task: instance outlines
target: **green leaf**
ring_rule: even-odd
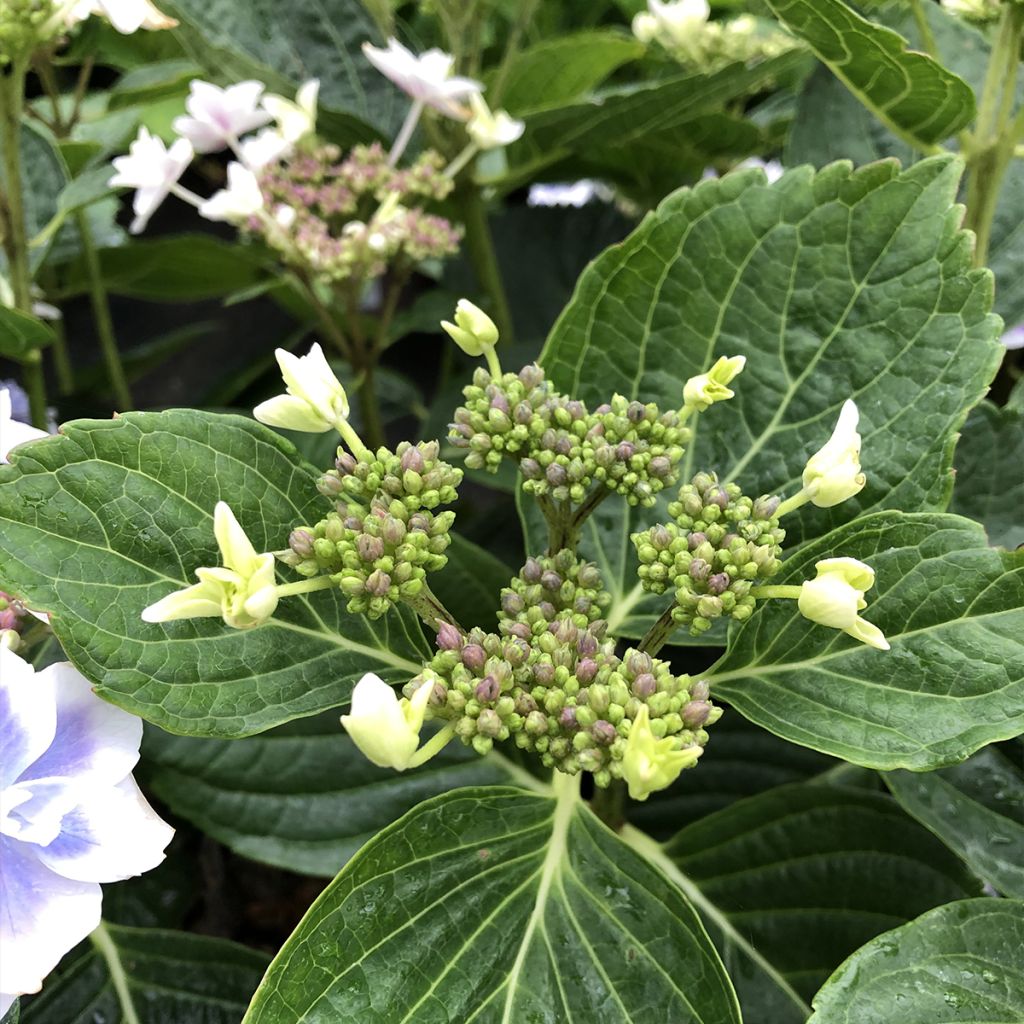
[[[241,855],[290,870],[332,877],[368,839],[424,800],[457,787],[512,781],[513,772],[498,754],[483,759],[458,742],[452,744],[422,767],[401,773],[373,766],[344,733],[335,712],[278,727],[260,736],[239,740],[218,740],[173,736],[148,727],[143,749],[145,776],[150,788],[171,810]]]
[[[734,385],[737,397],[701,416],[684,465],[684,477],[704,467],[742,485],[748,494],[795,492],[807,458],[827,440],[844,400],[853,396],[860,409],[867,487],[856,498],[824,511],[809,505],[785,519],[790,547],[874,508],[942,509],[949,500],[953,444],[968,409],[981,398],[1003,352],[994,339],[1000,324],[990,313],[991,277],[971,268],[970,236],[958,230],[960,214],[954,203],[961,165],[950,157],[927,159],[904,171],[889,161],[854,170],[837,163],[815,174],[808,167],[790,171],[770,187],[759,170],[737,172],[672,194],[622,243],[597,258],[581,277],[575,294],[550,335],[541,360],[556,385],[591,404],[606,401],[613,391],[678,408],[685,379],[704,371],[722,354],[747,356],[746,370]]]
[[[248,1024],[318,1023],[409,1024],[430,1019],[467,1022],[656,1021],[739,1023],[735,998],[724,970],[694,911],[674,886],[610,832],[573,795],[574,780],[561,777],[561,800],[505,788],[463,789],[425,803],[369,843],[323,893],[275,959],[246,1016]]]
[[[727,709],[725,715],[713,728],[712,737],[701,758],[699,771],[685,771],[670,788],[654,794],[645,802],[630,802],[626,807],[629,821],[657,839],[667,839],[680,828],[753,795],[791,783],[807,780],[832,768],[836,763],[833,759],[783,740],[753,724],[739,714]]]
[[[906,40],[896,33],[857,14],[840,0],[768,0],[768,6],[792,32],[803,38],[854,95],[896,134],[915,147],[928,149],[967,126],[975,114],[974,92],[964,80],[924,54],[907,49]]]
[[[712,74],[682,74],[648,83],[610,88],[586,101],[532,114],[526,118],[527,128],[524,138],[512,148],[513,163],[550,162],[567,152],[587,153],[591,150],[605,148],[628,152],[632,146],[649,138],[684,132],[689,124],[702,115],[718,111],[722,106],[756,91],[767,83],[792,73],[803,66],[807,56],[797,51],[792,51],[750,67],[736,63]]]
[[[807,80],[798,99],[797,112],[786,151],[786,164],[809,162],[819,167],[839,158],[851,159],[856,165],[892,155],[909,164],[914,151],[866,111],[839,81],[822,68]],[[1012,325],[1024,320],[1024,276],[1019,272],[1024,258],[1024,221],[1019,214],[1024,205],[1024,162],[1016,160],[1010,164],[1003,181],[992,227],[988,263],[997,280],[994,310]],[[919,5],[929,24],[938,52],[949,67],[980,94],[991,55],[990,39],[975,26],[932,2]],[[899,4],[877,8],[879,16],[921,50],[924,45],[912,13]],[[1017,89],[1017,105],[1024,103],[1024,79]],[[829,131],[821,131],[821,124],[829,125]]]
[[[819,784],[786,785],[738,802],[683,829],[663,847],[663,853],[684,877],[686,889],[701,912],[737,985],[745,1020],[801,1024],[808,1016],[811,996],[845,957],[883,930],[905,922],[937,904],[977,894],[981,886],[937,840],[903,813],[895,801],[883,794]]]
[[[112,173],[111,167],[104,164],[84,171],[65,186],[57,197],[57,208],[53,216],[44,228],[32,240],[32,246],[46,245],[53,236],[62,228],[68,217],[80,210],[113,194],[113,190],[108,183]]]
[[[0,467],[0,516],[4,541],[0,554],[0,577],[34,607],[52,612],[54,629],[69,657],[105,698],[175,733],[236,738],[346,703],[355,682],[368,670],[402,683],[419,670],[426,646],[416,618],[404,609],[374,623],[344,612],[345,599],[335,589],[283,600],[270,624],[240,632],[211,617],[150,626],[139,618],[144,607],[193,581],[194,568],[220,564],[212,527],[212,510],[218,500],[226,500],[259,551],[278,550],[295,524],[320,519],[326,506],[314,487],[315,469],[297,458],[294,447],[255,421],[193,410],[176,410],[160,413],[130,413],[112,421],[82,420],[63,425],[63,435],[20,448],[11,466]]]
[[[206,234],[182,234],[158,239],[135,241],[130,246],[101,249],[99,255],[102,275],[110,293],[158,302],[179,301],[192,302],[207,298],[216,298],[255,284],[266,277],[263,256],[254,248],[227,242]],[[69,266],[62,276],[63,294],[74,295],[86,291],[88,278],[84,261],[78,260]]]
[[[965,426],[956,451],[956,480],[951,509],[984,524],[992,545],[1013,549],[1024,543],[1024,517],[1020,514],[1024,505],[1024,410],[1008,407],[1000,408],[986,400],[973,410]]]
[[[798,551],[785,562],[779,581],[794,584],[813,577],[816,560],[841,555],[866,561],[877,573],[864,616],[882,629],[893,650],[879,652],[802,617],[794,600],[768,600],[732,637],[729,651],[709,674],[713,692],[733,704],[742,714],[784,738],[874,769],[928,770],[961,761],[985,744],[1017,735],[1024,720],[1024,555],[1010,555],[989,548],[982,528],[969,520],[945,514],[905,514],[890,512],[862,517]]]
[[[905,810],[930,829],[981,876],[1006,896],[1024,898],[1024,770],[995,748],[986,748],[962,764],[940,771],[928,773],[892,772],[884,776],[886,783]]]
[[[237,1024],[267,964],[265,955],[231,942],[179,932],[105,925],[108,944],[100,944],[62,966],[48,978],[41,995],[23,1002],[22,1024],[165,1024]]]
[[[364,40],[381,43],[374,23],[358,0],[319,0],[314,4],[283,5],[275,0],[169,0],[163,7],[183,22],[177,33],[190,57],[212,75],[231,81],[251,76],[268,83],[273,92],[293,92],[305,79],[318,78],[321,82],[321,103],[345,116],[336,119],[353,140],[367,140],[366,124],[389,136],[395,130],[408,109],[409,101],[363,57],[360,47]]]
[[[0,356],[22,362],[32,353],[52,343],[55,338],[52,328],[42,320],[0,304]]]
[[[816,1012],[807,1024],[893,1024],[933,1024],[960,1021],[976,1024],[1009,1024],[1024,1018],[1024,968],[1019,954],[1024,945],[1024,902],[981,898],[961,901],[931,910],[911,923],[880,936],[852,955],[833,975],[813,1000]]]
[[[543,40],[516,54],[504,70],[488,76],[489,96],[499,78],[503,86],[500,96],[500,106],[517,116],[537,110],[561,106],[573,102],[595,87],[617,68],[643,54],[645,48],[638,40],[619,32],[607,31],[584,31]]]

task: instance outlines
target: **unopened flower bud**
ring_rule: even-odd
[[[475,686],[474,695],[478,701],[486,703],[493,702],[500,696],[501,688],[499,682],[494,675],[488,675]]]
[[[462,661],[465,667],[473,671],[478,671],[482,669],[487,660],[487,656],[482,646],[475,643],[471,643],[465,645],[462,651]]]
[[[708,577],[706,583],[709,592],[714,595],[720,595],[727,590],[731,582],[730,576],[726,573],[718,573]]]
[[[314,554],[314,537],[312,533],[304,529],[294,529],[289,536],[289,547],[298,555],[304,558],[311,558]]]
[[[682,719],[687,728],[694,729],[700,728],[707,720],[712,709],[712,705],[704,700],[692,700],[684,706],[681,713]]]
[[[646,699],[652,696],[655,692],[657,687],[657,683],[653,674],[646,672],[637,676],[634,680],[631,688],[633,695],[641,699]]]
[[[460,299],[457,305],[453,323],[446,321],[441,321],[441,326],[466,354],[475,357],[483,355],[485,350],[493,348],[498,339],[499,332],[492,319],[474,304],[465,299]]]
[[[457,650],[462,646],[463,640],[462,636],[458,629],[450,623],[446,622],[441,622],[438,630],[436,642],[439,649],[444,650]]]
[[[563,729],[574,730],[578,727],[576,707],[563,707],[559,715],[559,724]]]

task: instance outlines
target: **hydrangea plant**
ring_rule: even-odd
[[[0,390],[0,737],[4,754],[0,878],[0,980],[3,1022],[168,1021],[567,1024],[573,1021],[812,1024],[1010,1020],[1023,1015],[1024,606],[1022,393],[1000,338],[1021,317],[1018,147],[1024,142],[1016,82],[1024,25],[1020,0],[857,12],[840,0],[771,0],[755,14],[686,1],[595,7],[595,30],[529,2],[511,17],[476,4],[386,5],[329,0],[322,10],[190,0],[16,0],[0,12],[3,83],[5,350],[25,368],[28,414]],[[127,383],[113,337],[103,260],[90,235],[90,210],[128,188],[136,236],[179,201],[232,235],[231,256],[261,268],[230,299],[273,293],[303,321],[237,407],[127,411],[47,429],[43,350],[58,339],[39,312],[60,290],[35,252],[72,225],[115,392]],[[187,878],[215,847],[275,867],[331,879],[271,956],[166,925],[161,860],[172,834],[132,779],[145,719],[139,779],[187,836],[207,834]],[[539,250],[576,251],[573,230],[499,256],[485,202],[514,208],[519,187],[562,175],[600,179],[622,231],[572,264],[573,283],[539,336],[522,330],[558,272]],[[165,45],[171,30],[191,64],[136,74],[124,91],[157,89],[162,106],[97,142],[82,89],[45,107],[24,89],[99,32],[98,53]],[[414,370],[434,397],[428,414],[382,417],[379,366],[403,315],[419,324]],[[23,116],[46,120],[47,144],[80,170],[45,223],[34,223]],[[740,164],[751,155],[783,158],[778,170]],[[156,869],[126,890],[98,886]]]

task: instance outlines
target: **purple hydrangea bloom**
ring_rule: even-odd
[[[45,976],[55,967],[63,955],[100,924],[102,882],[117,881],[145,872],[160,863],[174,831],[147,804],[130,773],[139,759],[142,721],[96,697],[86,679],[68,663],[57,663],[39,672],[6,647],[0,647],[0,949],[0,1017],[19,994],[38,991]]]

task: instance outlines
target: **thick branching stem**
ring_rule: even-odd
[[[673,617],[673,613],[676,607],[674,601],[661,615],[651,627],[637,645],[639,650],[653,656],[658,653],[667,642],[677,625]]]
[[[440,623],[449,623],[454,626],[462,633],[467,632],[425,583],[423,589],[416,596],[403,598],[404,603],[416,612],[431,631],[437,632]]]

